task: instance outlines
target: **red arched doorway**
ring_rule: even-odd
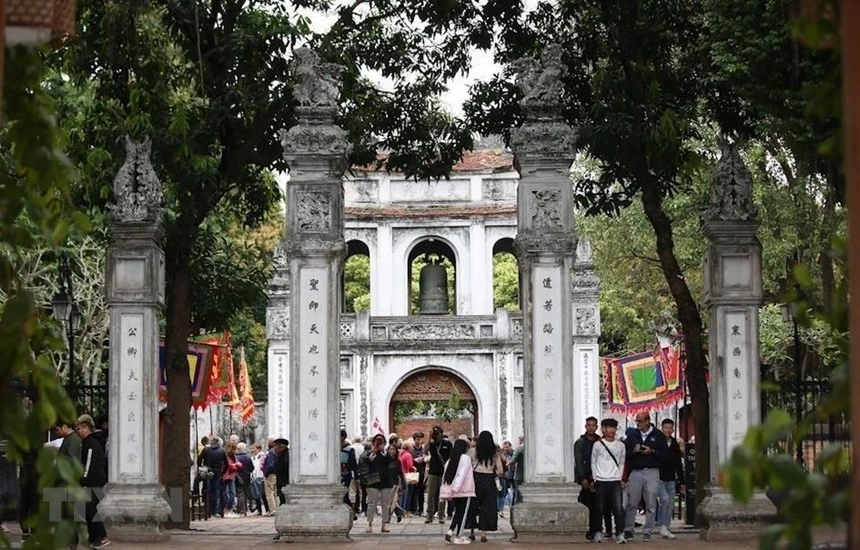
[[[427,369],[416,372],[404,379],[394,392],[389,407],[390,430],[407,439],[417,430],[429,434],[433,425],[441,425],[443,429],[452,439],[462,434],[469,436],[477,436],[478,416],[478,403],[473,391],[463,379],[452,372],[440,369]]]

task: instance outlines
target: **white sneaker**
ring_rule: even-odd
[[[676,535],[672,533],[671,532],[666,526],[662,526],[660,529],[660,534],[663,538],[670,539],[676,539]]]
[[[592,543],[602,543],[603,541],[603,537],[601,532],[598,532],[593,535]]]
[[[624,534],[623,534],[616,536],[615,541],[616,539],[616,544],[626,544],[626,538]]]
[[[467,544],[471,544],[471,540],[468,537],[462,536],[454,539],[453,542],[455,544],[460,544],[458,545]]]

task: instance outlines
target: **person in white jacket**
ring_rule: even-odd
[[[467,530],[471,527],[472,514],[470,510],[475,496],[475,484],[473,472],[472,460],[468,454],[469,445],[467,441],[458,439],[454,442],[450,457],[445,466],[440,491],[440,498],[454,501],[455,510],[450,527],[445,536],[445,540],[457,544],[470,544],[471,542],[466,535]]]
[[[624,521],[624,511],[622,503],[622,476],[624,468],[626,449],[625,444],[615,438],[618,423],[616,419],[608,418],[602,421],[601,426],[603,438],[594,443],[591,458],[591,466],[598,511],[595,525],[591,525],[590,529],[594,534],[593,542],[597,543],[602,542],[601,520],[608,511],[614,514],[615,535],[616,544],[625,544],[626,540],[623,533]]]

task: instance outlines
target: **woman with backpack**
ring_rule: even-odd
[[[465,536],[465,532],[470,526],[471,505],[475,495],[475,483],[471,458],[468,453],[469,445],[467,441],[458,439],[453,445],[450,457],[445,466],[440,491],[440,499],[453,501],[455,509],[450,527],[445,536],[445,540],[457,544],[470,544],[470,540]]]
[[[385,449],[386,439],[381,433],[373,436],[371,449],[363,454],[359,463],[359,470],[362,483],[367,489],[368,497],[368,505],[366,514],[368,523],[366,533],[373,533],[373,523],[377,505],[381,507],[381,533],[389,533],[391,492],[393,487],[393,482],[389,466],[390,460],[397,460],[396,456],[392,457]]]

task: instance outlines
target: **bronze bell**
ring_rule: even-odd
[[[419,277],[419,300],[420,314],[424,315],[433,314],[448,314],[448,302],[447,272],[444,266],[433,263],[429,263],[421,269]]]

